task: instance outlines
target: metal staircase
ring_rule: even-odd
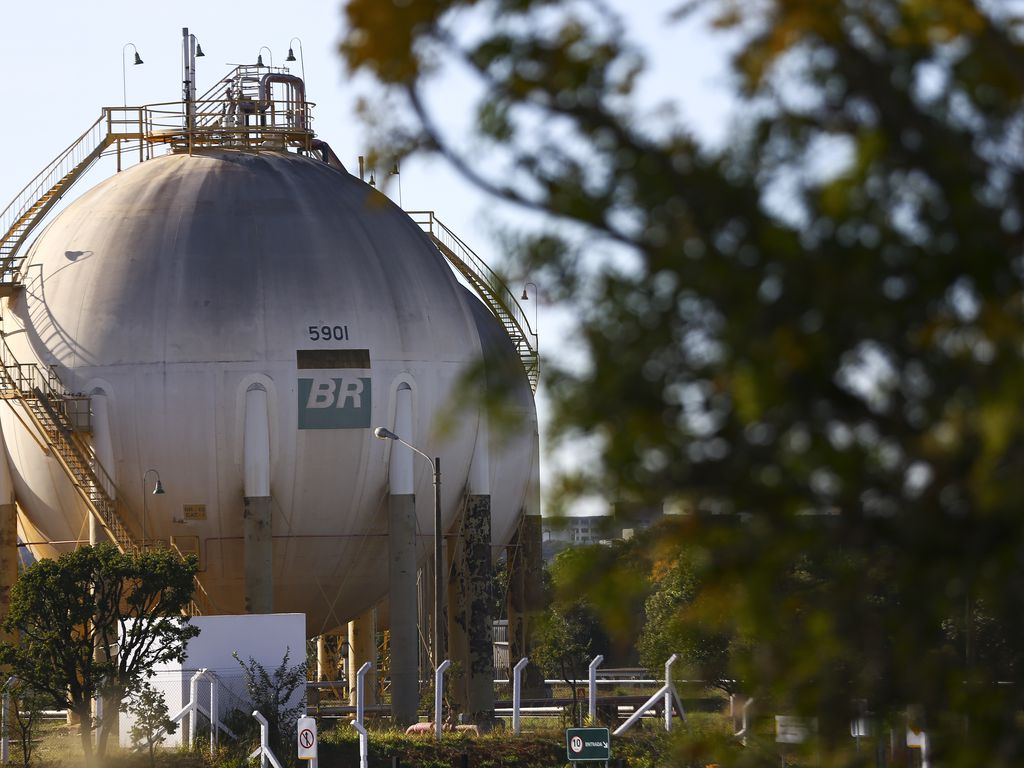
[[[412,211],[407,213],[430,238],[435,247],[469,284],[502,326],[512,342],[527,374],[532,390],[536,392],[539,380],[539,359],[536,333],[531,327],[520,305],[503,280],[455,234],[437,218],[432,211]]]
[[[106,533],[114,545],[122,552],[138,553],[141,549],[123,520],[114,483],[82,436],[82,424],[75,417],[83,412],[88,415],[88,399],[68,393],[52,373],[44,374],[39,365],[18,363],[4,338],[0,340],[0,398],[20,403],[41,441],[66,474],[91,515]],[[76,407],[85,400],[85,408]]]
[[[13,410],[19,403],[28,417],[28,423],[15,411],[16,416],[37,441],[57,462],[66,475],[91,516],[121,552],[135,554],[141,552],[141,546],[124,522],[133,515],[121,499],[114,482],[96,456],[90,444],[82,435],[88,429],[89,397],[69,393],[51,371],[35,364],[23,364],[17,361],[5,339],[0,335],[0,399],[6,400]],[[213,606],[212,601],[199,579],[195,575],[193,600],[189,610],[192,615],[211,613]]]

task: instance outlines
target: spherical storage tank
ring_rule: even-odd
[[[445,260],[408,216],[363,182],[316,160],[290,153],[217,150],[192,155],[172,154],[148,161],[104,181],[67,207],[41,234],[27,255],[22,291],[8,300],[3,331],[18,361],[49,364],[68,390],[92,396],[92,445],[131,510],[131,532],[199,552],[202,583],[219,613],[244,611],[243,497],[249,495],[246,444],[255,401],[268,440],[273,543],[274,611],[306,613],[310,634],[336,627],[377,602],[387,591],[387,506],[389,451],[403,449],[373,438],[373,426],[393,426],[398,388],[412,391],[412,433],[401,436],[443,459],[443,525],[451,526],[467,483],[474,452],[489,447],[494,543],[509,540],[531,484],[536,426],[532,397],[519,397],[521,424],[512,435],[489,435],[478,403],[457,404],[455,428],[442,437],[435,425],[464,371],[489,347],[508,357],[515,354],[497,323],[455,279]],[[87,536],[87,514],[65,474],[42,450],[11,407],[0,418],[19,505],[19,534],[39,556],[50,556]],[[429,550],[433,525],[430,466],[416,459],[417,522],[421,557]],[[155,476],[157,470],[166,494],[148,495]],[[524,372],[516,389],[530,393]]]

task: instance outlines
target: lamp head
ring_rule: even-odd
[[[290,62],[294,62],[296,59],[294,55],[293,50],[290,46],[288,52],[288,54],[286,58],[286,61]]]
[[[527,289],[524,285],[524,288],[521,296],[521,300],[529,300],[528,293],[527,294]]]
[[[159,478],[157,478],[153,491],[152,490],[153,495],[162,495],[166,493]]]
[[[203,51],[202,52],[201,44],[197,43],[196,52],[196,57],[204,57],[205,55]]]
[[[400,439],[398,435],[384,427],[378,427],[374,430],[374,434],[378,439],[387,440],[385,439],[398,440]]]
[[[262,58],[262,54],[260,53],[259,52],[256,64],[257,67],[263,67],[264,65]]]
[[[134,65],[140,65],[144,63],[144,62],[141,58],[137,50],[134,54]]]

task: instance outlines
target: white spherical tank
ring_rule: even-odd
[[[22,290],[9,300],[2,331],[19,362],[50,365],[67,389],[92,396],[92,444],[131,511],[131,533],[198,551],[203,585],[220,613],[244,611],[243,503],[252,470],[246,470],[248,393],[264,392],[273,532],[274,611],[306,613],[310,634],[337,627],[386,595],[388,459],[391,444],[373,438],[373,426],[394,424],[396,393],[401,386],[413,392],[412,433],[401,436],[442,460],[442,515],[446,529],[456,516],[478,442],[490,442],[494,544],[506,542],[526,501],[535,467],[536,418],[524,372],[516,386],[520,421],[510,439],[487,433],[480,403],[458,404],[455,428],[441,436],[436,422],[464,372],[504,331],[457,282],[437,250],[408,216],[358,179],[296,154],[217,151],[155,158],[110,178],[67,207],[39,237],[26,257]],[[87,536],[86,510],[53,458],[44,453],[14,408],[2,408],[0,418],[19,504],[19,534],[40,557],[70,548]],[[421,556],[429,551],[433,526],[430,466],[416,459],[417,524]],[[158,472],[166,493],[151,496],[153,472]]]

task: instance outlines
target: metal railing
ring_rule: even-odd
[[[537,333],[531,326],[517,298],[501,277],[490,268],[472,249],[437,218],[433,211],[408,211],[407,213],[428,236],[442,254],[466,280],[504,328],[524,366],[532,388],[535,392],[539,381],[539,359],[537,345]]]

